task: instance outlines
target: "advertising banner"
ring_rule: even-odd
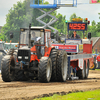
[[[90,5],[91,4],[97,3],[95,4],[100,3],[100,0],[88,0],[90,1]]]

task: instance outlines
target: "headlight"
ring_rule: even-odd
[[[31,54],[37,55],[36,54],[36,53],[31,52]]]
[[[18,56],[18,59],[22,59],[22,56]]]
[[[28,59],[27,55],[26,57],[25,55],[25,59]]]
[[[33,52],[30,53],[33,54]]]

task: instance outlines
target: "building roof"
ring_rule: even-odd
[[[91,40],[93,41],[93,45],[91,46],[94,46],[96,42],[100,39],[100,37],[92,37]]]

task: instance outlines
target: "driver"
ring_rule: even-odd
[[[79,35],[77,34],[75,30],[74,29],[73,35],[72,33],[71,39],[81,39]]]
[[[35,40],[33,41],[35,42],[37,38],[34,31],[33,33],[32,31],[31,40]]]

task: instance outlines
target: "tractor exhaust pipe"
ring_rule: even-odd
[[[31,45],[31,33],[30,35],[31,27],[31,22],[29,25],[29,44],[28,46],[30,49]]]

